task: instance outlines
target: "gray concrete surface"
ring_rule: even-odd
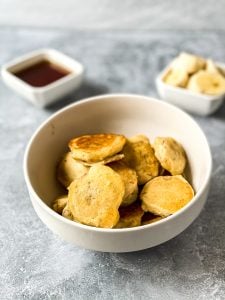
[[[0,26],[22,26],[41,27],[62,28],[85,29],[93,30],[104,29],[205,29],[225,29],[224,10],[225,12],[225,0],[156,0],[89,0],[68,0],[64,1],[58,0],[40,0],[36,1],[24,0],[0,0]]]
[[[55,111],[67,104],[84,97],[111,92],[126,92],[157,96],[154,81],[156,75],[179,51],[185,50],[221,61],[225,61],[225,45],[224,32],[188,31],[153,31],[148,33],[140,31],[132,32],[120,31],[116,32],[79,32],[56,30],[5,29],[0,29],[0,64],[28,51],[42,47],[53,47],[62,51],[81,61],[86,66],[86,79],[79,91],[55,105],[43,110],[34,107],[22,99],[0,82],[0,167],[1,172],[0,189],[0,300],[17,299],[108,299],[161,299],[225,299],[225,237],[224,233],[225,223],[225,105],[213,115],[206,118],[194,116],[206,134],[211,147],[214,163],[211,189],[208,201],[200,216],[190,227],[177,237],[157,247],[138,252],[126,254],[100,253],[75,247],[63,241],[47,229],[38,218],[33,210],[23,178],[22,163],[25,147],[30,137],[39,124]]]

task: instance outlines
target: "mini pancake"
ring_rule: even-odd
[[[137,175],[135,171],[127,166],[126,165],[126,164],[120,161],[118,162],[114,162],[109,164],[108,166],[112,168],[114,171],[120,175],[124,183],[125,187],[125,192],[121,206],[125,206],[129,205],[135,201],[136,201],[138,192],[137,177]]]
[[[141,221],[141,225],[144,225],[151,224],[160,220],[164,218],[163,217],[155,215],[149,212],[145,212],[143,216]]]
[[[62,216],[70,220],[74,220],[73,216],[69,208],[69,207],[68,203],[64,208],[62,212]]]
[[[90,168],[90,170],[87,175],[73,181],[69,187],[69,209],[72,213],[74,219],[79,222],[87,225],[104,228],[111,228],[115,226],[119,219],[119,214],[118,209],[122,202],[124,196],[125,190],[124,184],[121,176],[111,169],[110,167],[102,165],[97,165]]]
[[[101,161],[97,162],[87,162],[79,160],[75,160],[78,162],[84,165],[85,166],[93,166],[97,164],[106,165],[112,162],[115,162],[120,160],[124,158],[124,154],[117,154],[111,157],[109,157]]]
[[[182,146],[176,141],[173,138],[169,137],[157,137],[154,142],[153,147],[155,151],[155,155],[162,166],[162,167],[168,171],[173,175],[181,175],[183,172],[185,168],[186,164],[186,155],[184,150]]]
[[[68,200],[68,195],[64,195],[59,197],[54,201],[53,206],[53,210],[60,214],[62,214],[63,209],[66,207]]]
[[[148,138],[142,135],[138,135],[128,139],[126,143],[122,152],[125,156],[123,160],[127,165],[136,171],[138,178],[138,184],[141,185],[145,184],[146,182],[155,177],[158,176],[160,166],[158,161],[155,156],[154,151],[149,142]]]
[[[116,154],[122,150],[125,144],[126,139],[123,135],[111,134],[95,134],[91,135],[86,135],[82,136],[72,139],[69,143],[69,147],[72,153],[73,158],[83,161],[88,162],[96,162],[101,161]]]
[[[126,207],[120,207],[119,209],[120,217],[119,222],[116,224],[115,228],[121,228],[136,227],[141,225],[141,221],[143,214],[144,216],[144,211],[142,210],[140,201],[137,201]]]
[[[142,208],[144,211],[148,211],[154,214],[164,217],[168,216],[174,213],[180,209],[188,203],[194,196],[194,192],[190,184],[180,175],[174,176],[160,176],[149,181],[144,187],[140,195],[140,199],[142,200]]]
[[[57,173],[57,177],[60,182],[63,186],[67,188],[71,183],[73,180],[83,176],[84,175],[88,172],[89,168],[90,167],[85,166],[79,162],[78,162],[72,158],[71,152],[69,152],[65,154],[62,159],[58,166]]]

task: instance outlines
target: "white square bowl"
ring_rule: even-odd
[[[213,113],[222,105],[224,98],[225,94],[213,96],[208,95],[194,92],[187,89],[173,86],[165,83],[163,79],[170,69],[172,64],[170,64],[157,76],[156,80],[156,84],[158,92],[161,98],[162,99],[179,107],[189,112],[204,116],[209,115]],[[216,63],[217,67],[225,72],[225,65],[221,63]]]
[[[58,100],[64,96],[68,94],[80,86],[83,78],[84,70],[83,66],[77,61],[56,50],[52,49],[41,49],[22,56],[2,66],[1,72],[4,82],[11,88],[19,94],[24,97],[29,101],[39,107],[44,107]],[[45,86],[41,87],[35,87],[29,84],[17,77],[14,73],[31,66],[43,60],[47,60],[67,69],[71,73]]]

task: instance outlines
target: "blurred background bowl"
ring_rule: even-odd
[[[158,93],[161,99],[162,99],[187,111],[191,113],[197,114],[202,116],[206,116],[211,114],[215,112],[223,103],[225,96],[225,94],[215,95],[209,95],[201,93],[194,92],[185,88],[178,87],[167,84],[163,80],[168,73],[171,67],[170,63],[156,78],[156,85]],[[225,64],[216,62],[216,66],[221,70],[225,71]]]

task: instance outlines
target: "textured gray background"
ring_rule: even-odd
[[[225,5],[225,0],[128,0],[68,0],[64,1],[58,0],[40,0],[36,1],[28,0],[0,0],[0,25],[9,26],[25,26],[40,27],[86,29],[98,30],[99,29],[196,29],[225,29],[224,17]]]
[[[62,30],[53,30],[9,28],[0,28],[0,65],[14,57],[40,47],[54,47],[81,61],[86,68],[86,79],[80,90],[63,101],[44,110],[35,108],[15,94],[0,82],[0,167],[1,171],[0,190],[0,299],[130,299],[225,299],[225,251],[225,233],[225,105],[215,114],[206,118],[193,116],[207,135],[212,151],[214,163],[211,192],[205,208],[197,220],[186,230],[176,238],[155,248],[128,254],[99,253],[75,247],[63,241],[48,230],[37,217],[31,205],[23,177],[22,168],[22,161],[26,143],[38,125],[56,110],[71,102],[84,97],[110,92],[131,92],[157,96],[154,83],[155,76],[179,51],[185,50],[211,57],[219,61],[225,61],[225,36],[223,31],[156,31],[146,32],[142,31],[130,32],[77,32]]]

